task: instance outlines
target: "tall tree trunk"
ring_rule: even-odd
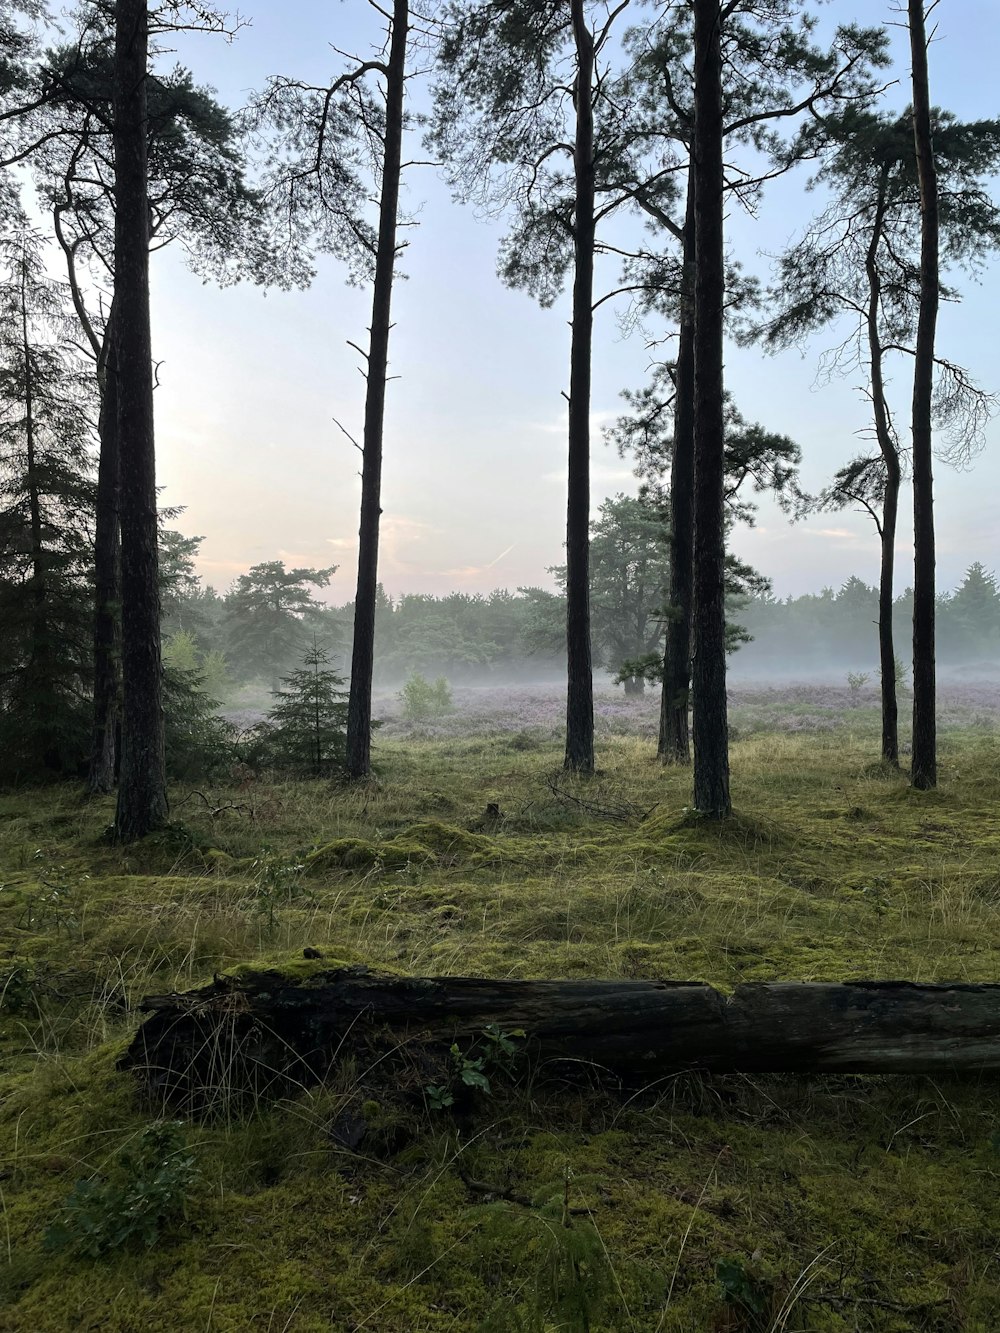
[[[694,419],[695,251],[694,198],[693,181],[690,170],[684,234],[680,318],[674,399],[674,422],[670,490],[670,532],[669,543],[670,581],[658,747],[658,755],[663,763],[689,764],[691,760],[688,717],[690,693],[693,578],[694,480]]]
[[[113,791],[118,757],[117,734],[120,722],[121,679],[121,556],[119,518],[118,384],[114,326],[114,305],[104,334],[103,363],[99,373],[101,400],[99,426],[100,448],[97,489],[95,536],[95,600],[93,634],[94,658],[93,729],[87,789],[92,795]]]
[[[898,715],[893,626],[894,554],[901,472],[897,446],[891,428],[884,385],[883,362],[884,355],[879,328],[882,290],[881,276],[878,265],[878,252],[883,236],[889,169],[885,164],[881,172],[872,235],[866,258],[869,295],[867,330],[871,368],[871,387],[877,439],[886,470],[886,482],[879,533],[881,545],[878,636],[879,640],[882,724],[882,758],[886,762],[898,767]]]
[[[576,54],[575,110],[576,118],[574,161],[575,193],[574,228],[574,273],[568,435],[567,572],[567,696],[565,769],[588,773],[594,770],[594,720],[589,581],[590,461],[590,415],[595,227],[594,134],[592,91],[595,65],[594,38],[587,26],[583,0],[571,0],[571,14]]]
[[[54,700],[46,697],[46,688],[51,686],[53,648],[48,617],[48,599],[36,435],[34,377],[28,319],[27,256],[22,258],[21,281],[21,328],[24,377],[26,476],[28,494],[31,570],[31,634],[27,681],[32,722],[44,767],[55,770],[60,767],[60,756],[53,732]]]
[[[116,341],[120,459],[120,514],[122,561],[122,666],[123,688],[122,749],[115,835],[122,842],[135,840],[161,825],[167,816],[162,699],[152,363],[149,298],[149,214],[147,158],[147,95],[148,17],[146,0],[117,0],[114,87]]]
[[[367,385],[364,427],[358,577],[354,618],[354,631],[347,725],[346,768],[352,778],[365,778],[370,774],[371,710],[381,497],[381,478],[385,401],[401,163],[408,23],[408,0],[394,0],[386,83],[386,120],[379,223],[367,373]]]
[[[98,430],[100,444],[95,519],[93,652],[94,658],[92,732],[86,791],[92,795],[109,793],[115,785],[120,748],[118,741],[121,693],[121,558],[119,516],[119,478],[118,409],[114,326],[115,316],[114,298],[102,334],[88,312],[80,284],[74,245],[66,235],[62,225],[63,206],[56,206],[53,213],[54,231],[65,258],[71,297],[80,325],[95,357],[100,406]]]
[[[693,672],[694,808],[709,817],[722,819],[731,814],[726,681],[723,352],[725,283],[724,256],[722,70],[720,29],[722,18],[718,0],[695,0],[695,107],[693,153],[696,264],[694,373],[695,457],[694,504]]]
[[[913,92],[913,123],[920,192],[921,228],[920,301],[914,372],[912,424],[914,529],[913,682],[912,783],[919,789],[931,789],[937,785],[935,645],[935,544],[933,500],[932,407],[936,324],[939,300],[939,241],[938,188],[931,129],[926,30],[923,0],[908,0]]]

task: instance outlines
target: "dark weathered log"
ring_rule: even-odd
[[[525,981],[454,977],[405,979],[352,969],[320,972],[298,979],[276,971],[246,973],[189,993],[146,998],[142,1007],[150,1013],[120,1065],[136,1071],[153,1097],[193,1106],[247,1090],[257,1095],[315,1081],[349,1054],[384,1062],[387,1052],[416,1063],[457,1043],[467,1049],[492,1025],[523,1032],[527,1053],[535,1064],[583,1064],[595,1073],[644,1081],[681,1068],[721,1072],[972,1073],[1000,1070],[1000,985],[949,984],[923,985],[900,981],[833,983],[750,983],[727,996],[702,983],[662,981]]]

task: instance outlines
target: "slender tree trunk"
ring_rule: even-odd
[[[21,326],[24,378],[26,477],[28,497],[31,568],[31,642],[27,675],[27,686],[33,725],[43,764],[48,769],[57,770],[60,766],[60,756],[53,732],[54,701],[46,695],[52,681],[53,648],[48,617],[48,597],[37,451],[34,380],[28,317],[27,260],[22,260],[21,283]]]
[[[95,543],[94,679],[92,744],[87,789],[92,794],[104,794],[114,789],[117,763],[117,734],[120,722],[121,678],[121,556],[119,518],[118,384],[113,305],[105,333],[104,362],[100,375],[101,401],[99,426],[100,448],[97,489]]]
[[[694,189],[689,175],[684,240],[679,335],[674,396],[674,426],[671,462],[669,559],[670,565],[669,611],[667,620],[658,751],[662,763],[687,764],[691,762],[688,715],[690,694],[693,573],[694,481],[694,349],[695,319],[694,300],[695,260]]]
[[[693,146],[696,278],[695,294],[694,407],[695,419],[693,680],[694,808],[705,815],[722,819],[731,814],[726,681],[723,350],[725,284],[724,257],[722,73],[720,25],[722,21],[718,0],[695,0],[695,113]]]
[[[162,699],[152,363],[149,298],[149,224],[146,99],[148,48],[147,0],[117,0],[114,87],[116,345],[120,455],[120,513],[122,560],[122,665],[123,687],[122,749],[115,835],[120,841],[129,842],[161,826],[167,816]]]
[[[385,401],[401,163],[408,24],[408,0],[395,0],[386,79],[386,117],[381,199],[367,373],[367,385],[364,428],[358,577],[354,617],[354,630],[347,727],[346,760],[348,774],[356,780],[370,775],[371,711],[381,495],[382,456]]]
[[[121,708],[121,558],[119,516],[119,478],[118,409],[114,326],[115,314],[114,298],[102,336],[88,313],[80,285],[74,246],[66,236],[62,226],[63,207],[57,206],[53,214],[54,231],[65,258],[71,297],[81,327],[95,357],[100,406],[98,431],[100,443],[95,522],[93,655],[94,661],[92,738],[86,788],[88,794],[107,794],[114,788],[120,751],[118,742]]]
[[[913,123],[920,192],[921,232],[920,303],[914,372],[912,427],[914,528],[913,683],[912,783],[920,790],[937,786],[935,644],[935,542],[933,500],[932,413],[935,342],[939,297],[939,244],[938,189],[931,128],[924,0],[908,0],[913,92]]]
[[[883,235],[889,169],[887,165],[882,168],[872,235],[866,258],[869,293],[867,328],[871,369],[871,386],[877,439],[886,470],[886,482],[879,533],[881,546],[878,635],[879,639],[882,723],[882,759],[898,768],[898,714],[893,625],[894,553],[901,474],[898,450],[890,424],[883,374],[883,351],[879,329],[882,289],[878,260],[878,251]]]
[[[590,462],[590,415],[595,227],[594,134],[592,91],[595,63],[594,41],[586,22],[583,0],[570,0],[577,67],[575,94],[576,125],[574,159],[575,193],[574,228],[574,271],[568,437],[567,570],[567,714],[565,768],[587,774],[594,770],[594,722],[589,580]]]
[[[898,768],[898,715],[896,669],[893,624],[895,537],[896,533],[900,484],[900,466],[894,452],[892,462],[887,459],[887,475],[880,534],[881,555],[880,566],[878,635],[879,641],[882,735],[881,752],[883,761]]]

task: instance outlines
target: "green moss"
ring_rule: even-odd
[[[306,867],[312,871],[331,869],[370,869],[376,867],[392,870],[404,868],[409,865],[420,865],[435,860],[434,852],[417,842],[403,838],[398,838],[382,842],[372,842],[359,838],[339,838],[309,854],[306,859]]]
[[[737,820],[725,827],[687,818],[690,774],[659,768],[648,747],[615,737],[602,744],[601,773],[579,791],[596,806],[658,808],[646,821],[604,819],[554,798],[546,781],[560,760],[558,749],[470,739],[380,744],[381,780],[366,789],[261,783],[254,822],[185,810],[191,829],[126,850],[99,841],[112,803],[85,804],[62,788],[0,796],[0,994],[0,1330],[175,1333],[178,1328],[411,1331],[569,1327],[566,1256],[577,1252],[594,1333],[725,1328],[751,1333],[749,1320],[726,1303],[716,1265],[729,1258],[766,1294],[765,1327],[808,1328],[811,1333],[993,1333],[1000,1293],[994,1262],[1000,1134],[992,1086],[909,1079],[675,1078],[619,1096],[533,1074],[529,1087],[497,1088],[461,1126],[425,1110],[420,1089],[437,1078],[414,1047],[405,1096],[359,1053],[324,1083],[240,1119],[190,1128],[203,1179],[180,1222],[156,1245],[89,1264],[42,1254],[38,1239],[78,1180],[107,1175],[152,1114],[114,1063],[136,1029],[141,997],[262,971],[303,983],[354,963],[416,975],[687,977],[730,989],[745,979],[871,977],[995,980],[1000,936],[1000,760],[995,741],[959,737],[943,745],[943,789],[932,798],[909,790],[898,775],[869,771],[871,742],[752,735],[732,749]],[[302,865],[304,847],[318,846],[306,872],[261,880],[263,843],[277,866]],[[508,816],[495,836],[465,830],[491,800]],[[350,1150],[336,1134],[342,1119],[363,1121],[365,1136]]]

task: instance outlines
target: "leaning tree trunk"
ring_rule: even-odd
[[[875,216],[866,262],[869,291],[867,330],[871,368],[871,387],[877,440],[886,470],[886,478],[879,532],[881,547],[878,636],[879,640],[882,723],[882,760],[898,768],[898,714],[893,623],[894,561],[896,532],[901,475],[899,454],[890,423],[883,374],[883,350],[879,326],[881,313],[882,285],[877,253],[883,237],[889,171],[888,164],[881,171]]]
[[[693,673],[694,808],[706,816],[725,819],[731,812],[726,681],[723,349],[725,284],[724,249],[721,15],[718,0],[696,0],[694,64],[696,73],[693,151],[696,283],[695,288],[694,407],[695,429],[693,632]]]
[[[919,789],[930,789],[937,785],[935,645],[935,542],[933,500],[932,415],[935,339],[939,299],[939,227],[938,188],[931,129],[924,0],[908,0],[913,92],[913,124],[920,192],[921,229],[920,306],[915,354],[912,423],[914,531],[913,676],[912,783]]]
[[[346,763],[348,774],[357,780],[369,776],[371,764],[371,707],[378,570],[383,435],[393,279],[396,254],[396,237],[402,146],[408,23],[408,0],[394,0],[386,81],[386,114],[381,196],[369,348],[363,448],[358,577],[355,605],[352,661],[347,724]]]
[[[135,1071],[149,1099],[195,1113],[295,1092],[350,1061],[384,1081],[415,1090],[447,1077],[454,1066],[451,1047],[473,1052],[491,1027],[517,1034],[526,1059],[555,1073],[640,1080],[644,1086],[664,1074],[688,1068],[722,1072],[977,1073],[1000,1070],[1000,985],[916,984],[903,981],[831,983],[748,983],[726,996],[699,982],[558,980],[530,981],[456,977],[400,978],[356,968],[297,978],[274,971],[246,973],[188,993],[149,997],[140,1006],[149,1013],[119,1067]]]
[[[114,789],[118,756],[117,736],[120,722],[121,681],[121,555],[119,517],[119,461],[117,360],[115,352],[114,306],[104,336],[99,429],[100,448],[97,489],[94,560],[95,571],[93,640],[94,662],[93,727],[87,790],[92,794],[107,794]]]
[[[149,218],[147,152],[147,106],[148,16],[146,0],[117,0],[114,85],[116,343],[120,456],[120,513],[122,564],[122,660],[123,700],[120,781],[114,831],[119,841],[130,842],[161,825],[167,816],[162,693],[152,366],[149,296]]]
[[[695,327],[694,294],[695,270],[693,181],[689,179],[683,246],[680,319],[674,395],[674,423],[670,481],[669,592],[658,746],[658,755],[664,764],[687,764],[691,761],[689,722],[693,580],[694,476],[694,343]]]
[[[567,696],[565,768],[589,774],[594,768],[594,716],[589,584],[590,463],[590,416],[595,228],[594,131],[592,93],[595,59],[593,36],[586,24],[583,0],[571,0],[571,13],[576,54],[576,128],[574,158],[575,194],[574,225],[574,273],[568,435],[568,487],[566,551],[567,655]]]

